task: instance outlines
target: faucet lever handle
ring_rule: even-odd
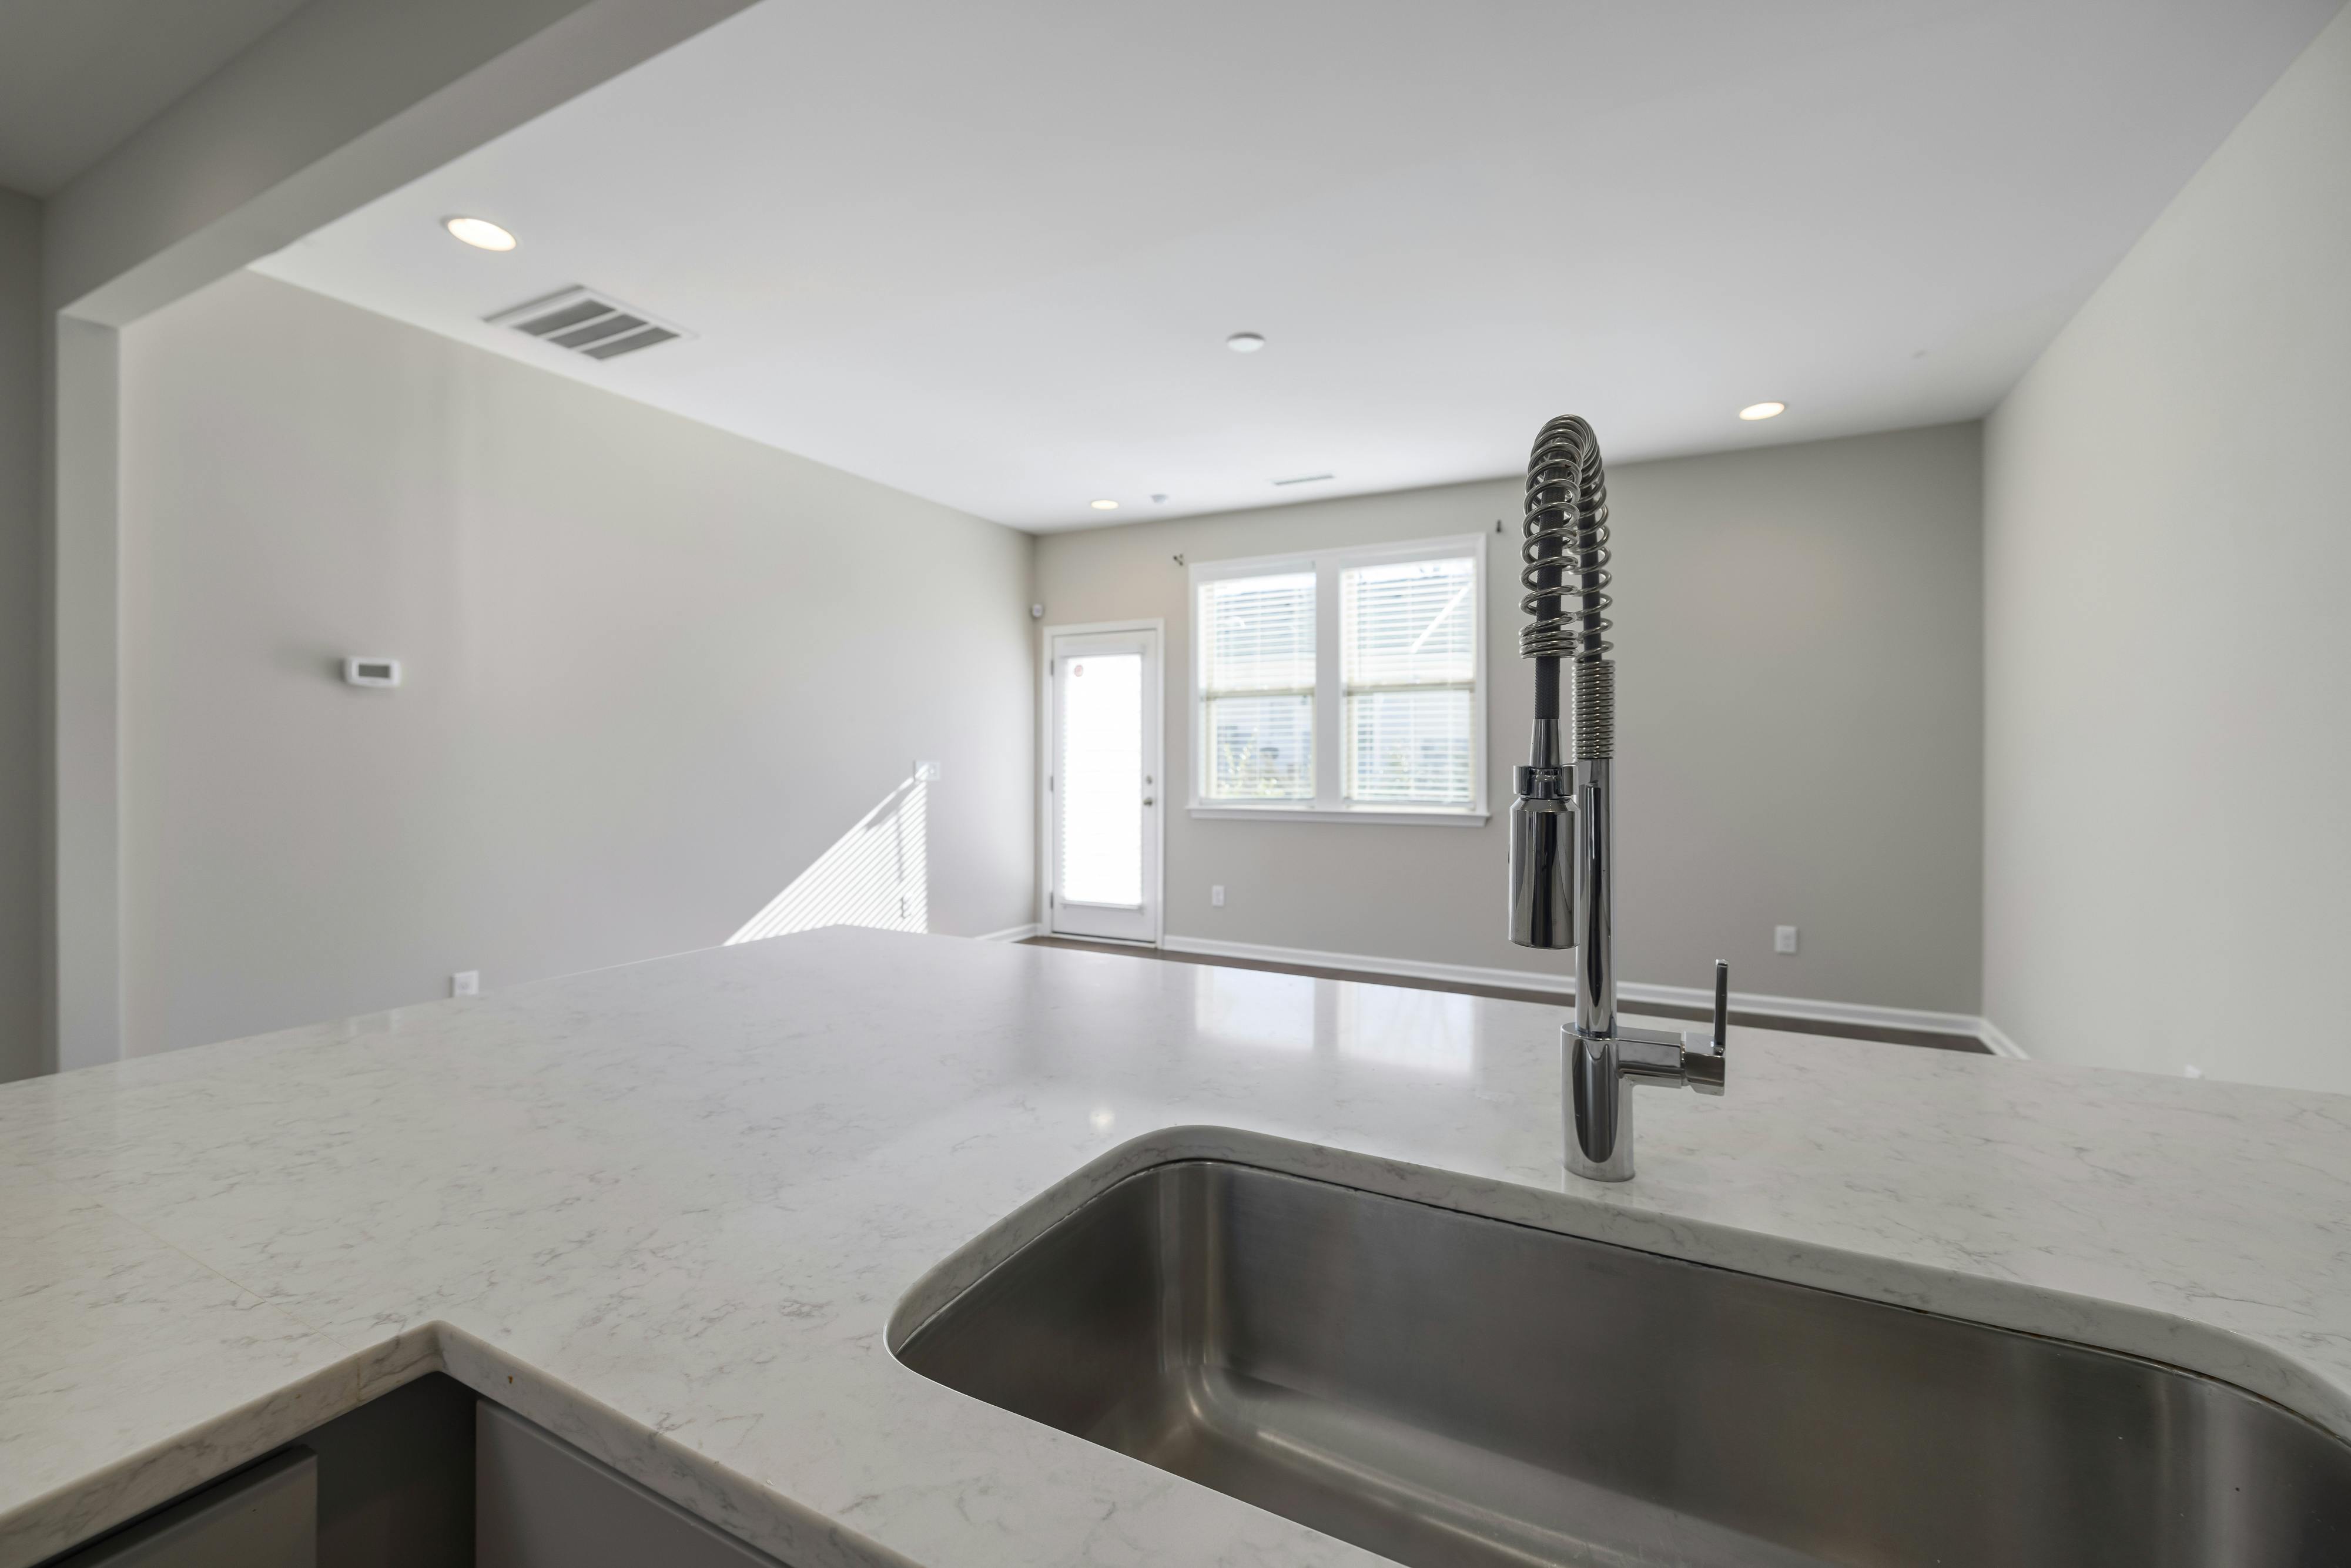
[[[1724,1091],[1727,1067],[1728,1026],[1728,961],[1718,960],[1715,967],[1712,1026],[1710,1039],[1696,1030],[1685,1031],[1682,1059],[1683,1072],[1687,1084],[1698,1092],[1720,1095]]]

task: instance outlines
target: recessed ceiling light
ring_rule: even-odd
[[[1090,503],[1092,509],[1104,511],[1117,509],[1120,503],[1113,499],[1102,498],[1093,500]]]
[[[1759,421],[1773,418],[1786,412],[1787,405],[1783,402],[1766,401],[1746,406],[1739,411],[1738,417],[1744,421]]]
[[[460,215],[444,218],[444,226],[454,237],[474,247],[496,252],[511,251],[517,244],[515,235],[501,225],[482,218]]]
[[[1233,334],[1226,340],[1226,347],[1237,353],[1253,353],[1264,347],[1266,340],[1262,335],[1255,332],[1245,331]]]

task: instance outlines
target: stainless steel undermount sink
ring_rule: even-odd
[[[2281,1407],[2226,1384],[2140,1360],[1233,1165],[1188,1161],[1129,1176],[1033,1240],[917,1326],[898,1354],[932,1379],[1412,1565],[2027,1565],[2247,1568],[2351,1563],[2351,1449]]]

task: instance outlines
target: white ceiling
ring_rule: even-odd
[[[71,181],[122,140],[235,57],[300,5],[304,0],[0,0],[0,187],[45,197]]]
[[[1983,414],[2195,169],[2336,8],[2340,0],[1209,0],[1143,7],[1080,0],[913,0],[858,5],[768,1],[260,264],[269,274],[1013,526],[1047,529],[1491,476],[1515,470],[1541,422],[1561,411],[1589,416],[1614,461],[1913,425]],[[477,318],[577,281],[698,331],[699,337],[598,364],[480,324]],[[437,226],[455,212],[494,217],[523,241],[506,256],[465,249]],[[1780,421],[1741,425],[1733,411],[1766,397],[1792,405]],[[1270,340],[1247,358],[1221,346],[1243,329]],[[1275,489],[1272,479],[1325,472],[1331,483]]]

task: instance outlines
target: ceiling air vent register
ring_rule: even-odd
[[[566,350],[597,360],[609,360],[672,340],[694,336],[682,328],[584,287],[572,286],[485,318],[486,323],[508,328]]]

